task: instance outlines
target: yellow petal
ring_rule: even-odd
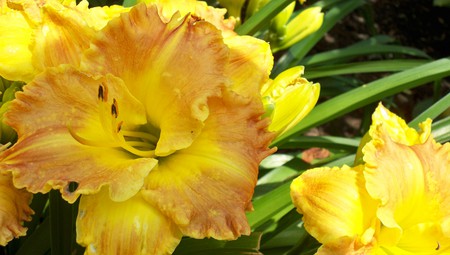
[[[261,91],[263,97],[266,98],[266,109],[270,106],[273,110],[269,114],[272,120],[269,130],[277,133],[278,137],[299,123],[312,109],[315,105],[319,97],[320,89],[320,85],[317,83],[314,84],[301,77],[304,69],[303,66],[298,66],[287,70],[278,75],[273,81],[269,81]]]
[[[112,111],[113,102],[115,102],[115,113],[119,115],[117,119],[124,122],[123,129],[145,123],[145,115],[143,107],[127,90],[122,81],[110,75],[96,80],[85,75],[68,66],[49,69],[24,87],[24,92],[18,93],[6,114],[6,123],[15,129],[19,138],[14,146],[0,154],[0,170],[13,172],[15,184],[19,187],[25,187],[32,192],[48,192],[51,188],[60,189],[64,198],[73,203],[79,195],[95,193],[104,185],[109,185],[112,200],[124,200],[134,195],[142,186],[145,177],[156,163],[156,159],[146,158],[137,158],[122,148],[113,137],[118,127],[111,124],[116,120]],[[67,188],[70,182],[78,182],[78,187],[73,193]],[[108,95],[99,96],[100,84],[108,91]],[[77,139],[77,135],[91,142],[85,143]]]
[[[143,4],[139,4],[126,13],[122,14],[120,18],[112,20],[93,43],[91,49],[86,52],[86,59],[82,64],[85,71],[101,74],[111,73],[124,80],[125,84],[137,99],[145,104],[148,122],[161,131],[155,154],[161,156],[166,156],[179,149],[188,147],[199,133],[208,114],[207,98],[214,95],[218,95],[225,82],[223,74],[228,55],[227,47],[223,42],[219,31],[210,24],[189,16],[183,18],[175,17],[167,24],[162,21],[155,6],[148,7]]]
[[[199,17],[208,22],[212,24],[221,31],[224,38],[226,38],[237,35],[235,34],[234,29],[236,22],[235,18],[231,17],[227,19],[224,19],[224,15],[225,15],[227,11],[226,9],[216,8],[207,5],[207,3],[202,1],[196,1],[194,15]]]
[[[240,94],[249,97],[257,98],[257,100],[260,100],[260,91],[262,87],[269,79],[269,75],[273,65],[273,57],[270,50],[269,44],[262,40],[249,36],[233,36],[225,39],[225,42],[230,49],[230,56],[229,65],[226,66],[226,76],[230,78],[231,82],[231,89]]]
[[[170,21],[175,14],[179,16],[185,16],[190,14],[208,22],[212,24],[217,28],[221,30],[224,37],[236,35],[234,31],[235,22],[235,18],[223,19],[227,9],[215,8],[207,5],[207,3],[203,1],[187,0],[138,0],[138,2],[142,2],[150,4],[155,4],[158,8],[158,12],[162,20],[166,23]]]
[[[29,26],[24,16],[19,11],[13,10],[9,10],[9,11],[0,15],[0,32],[1,36],[0,45],[0,76],[1,76],[9,80],[22,81],[30,81],[35,74],[35,71],[31,63],[32,56],[29,47],[31,42],[32,30]]]
[[[103,189],[98,194],[82,196],[80,201],[78,217],[76,222],[77,228],[77,242],[86,248],[85,255],[95,255],[110,254],[123,255],[172,254],[181,239],[181,234],[176,225],[164,216],[157,210],[145,201],[139,193],[133,197],[123,202],[115,202],[110,200],[107,191]]]
[[[382,124],[385,126],[386,130],[393,141],[406,145],[411,145],[424,143],[430,135],[431,131],[431,120],[428,120],[420,125],[422,131],[418,132],[413,128],[408,127],[404,120],[388,110],[380,103],[372,116],[372,125],[369,133],[372,137],[372,133],[376,132],[375,127]]]
[[[83,0],[74,8],[79,12],[80,12],[84,19],[87,23],[89,27],[94,28],[94,30],[98,31],[105,27],[108,22],[112,19],[117,17],[124,12],[128,12],[131,8],[126,8],[122,6],[116,5],[98,7],[88,8],[89,3],[85,0]]]
[[[34,31],[34,43],[31,45],[33,57],[33,66],[37,69],[42,71],[46,67],[58,66],[60,64],[71,64],[78,66],[80,62],[83,51],[89,47],[89,43],[95,33],[94,29],[89,27],[83,16],[77,9],[67,7],[55,1],[48,1],[42,8],[42,22],[38,24]]]
[[[224,92],[224,98],[213,98],[209,100],[210,114],[200,135],[190,147],[176,152],[169,157],[160,159],[157,168],[150,173],[146,181],[146,186],[143,192],[145,198],[151,203],[155,205],[178,225],[184,234],[196,238],[212,237],[218,239],[234,239],[243,234],[250,235],[250,231],[245,214],[245,210],[251,208],[251,201],[258,174],[258,166],[261,160],[274,151],[267,148],[273,135],[266,132],[267,121],[260,121],[261,108],[255,106],[233,93]]]
[[[309,233],[325,246],[337,246],[342,247],[338,249],[346,249],[345,246],[359,248],[366,246],[371,247],[375,231],[376,223],[375,213],[377,204],[367,193],[364,187],[364,178],[362,174],[362,166],[351,168],[346,165],[341,168],[318,168],[306,171],[291,183],[291,195],[293,202],[297,209],[303,216],[304,227]]]
[[[32,195],[24,190],[20,190],[15,188],[12,182],[11,174],[0,174],[0,245],[5,246],[8,242],[14,238],[25,235],[27,229],[22,226],[22,221],[29,221],[33,212],[29,205]]]
[[[429,120],[421,124],[424,131],[418,132],[406,126],[403,120],[389,112],[382,111],[370,129],[372,140],[363,148],[364,158],[366,165],[364,174],[367,181],[366,187],[371,196],[381,201],[381,206],[378,211],[377,215],[386,228],[391,228],[380,233],[380,244],[411,252],[428,252],[438,246],[445,250],[450,246],[450,229],[447,223],[450,216],[450,204],[448,188],[450,184],[450,144],[441,145],[435,142],[429,134],[432,125]],[[379,120],[385,115],[384,121]],[[423,142],[423,137],[429,138]]]
[[[228,15],[235,17],[236,19],[240,21],[241,13],[243,7],[246,1],[244,0],[219,0],[219,4],[224,7],[228,10]]]
[[[195,12],[196,4],[196,0],[138,0],[138,3],[143,2],[149,4],[153,4],[157,6],[158,6],[158,10],[160,15],[163,20],[167,22],[171,19],[174,14],[178,12],[180,16],[184,16]]]
[[[307,36],[313,33],[319,29],[322,25],[323,21],[324,13],[321,12],[321,7],[309,7],[292,19],[289,22],[286,27],[286,33],[279,45],[278,45],[272,49],[275,52],[279,50],[288,48],[289,47],[303,39]]]

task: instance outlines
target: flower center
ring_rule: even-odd
[[[102,84],[98,88],[99,114],[100,122],[103,130],[108,137],[107,142],[104,141],[100,142],[94,139],[88,139],[76,134],[70,126],[69,131],[74,139],[81,143],[81,144],[98,147],[104,147],[121,148],[134,155],[140,157],[155,157],[155,149],[159,138],[159,134],[157,135],[151,134],[156,132],[145,132],[151,128],[149,128],[145,131],[141,131],[141,129],[125,130],[124,120],[119,111],[119,106],[117,101],[114,97],[112,101],[108,101],[108,94],[107,87]]]

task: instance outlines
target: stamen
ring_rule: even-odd
[[[436,250],[436,251],[440,249],[440,244],[441,243],[437,242],[437,246],[435,250]]]
[[[99,140],[94,137],[90,137],[86,138],[81,135],[77,134],[70,124],[68,126],[68,131],[75,140],[81,144],[89,146],[97,147],[120,148],[139,157],[155,157],[155,150],[158,137],[148,133],[139,131],[132,131],[122,130],[124,122],[119,116],[118,102],[114,97],[109,110],[107,100],[107,87],[101,84],[98,89],[98,99],[102,101],[99,104],[99,118],[103,130],[109,137]]]
[[[140,138],[144,140],[146,140],[152,143],[152,144],[156,144],[158,142],[158,138],[149,133],[137,131],[129,131],[123,130],[122,132],[123,136],[134,138]]]
[[[116,119],[118,116],[118,105],[116,99],[113,99],[113,104],[111,106],[111,113]]]
[[[152,145],[148,143],[139,141],[127,141],[127,144],[131,145],[129,146],[144,148],[151,149],[149,150],[155,149],[155,146]]]

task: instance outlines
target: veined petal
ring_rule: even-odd
[[[206,2],[202,1],[196,1],[194,15],[199,17],[212,24],[221,31],[224,38],[226,38],[237,35],[235,34],[234,29],[236,22],[235,18],[231,17],[227,19],[224,19],[224,16],[228,10],[220,8],[215,8],[211,6],[208,6]]]
[[[29,46],[31,42],[32,31],[23,15],[18,11],[12,9],[0,14],[0,32],[1,36],[0,45],[0,75],[8,80],[27,81],[31,80],[35,73],[35,71],[31,63],[32,55]]]
[[[43,1],[25,0],[8,0],[8,5],[13,6],[6,13],[0,17],[0,27],[2,35],[5,35],[4,39],[0,44],[1,55],[0,74],[6,78],[12,80],[18,80],[29,82],[38,73],[44,70],[45,67],[57,66],[60,64],[70,64],[79,65],[83,51],[89,47],[89,42],[92,38],[95,32],[93,22],[102,18],[106,19],[110,17],[93,18],[98,12],[91,14],[84,1],[78,6],[75,5],[75,1],[65,1],[47,0]],[[95,28],[101,27],[98,24]],[[106,20],[102,24],[106,24]],[[86,5],[85,9],[82,8]]]
[[[139,193],[127,200],[122,202],[115,202],[109,199],[107,190],[102,189],[98,194],[82,196],[79,207],[79,211],[77,221],[77,242],[86,248],[85,255],[97,255],[110,254],[123,255],[172,254],[176,247],[180,241],[182,236],[176,225],[143,199]]]
[[[61,64],[71,64],[78,66],[80,62],[83,51],[89,47],[90,40],[94,37],[95,30],[88,26],[83,15],[79,10],[65,6],[56,1],[48,1],[42,8],[42,22],[39,23],[34,30],[34,42],[31,46],[33,57],[33,66],[37,69],[42,71],[46,67],[57,66]],[[84,15],[88,15],[86,12]]]
[[[234,31],[234,27],[236,22],[234,18],[224,19],[224,16],[228,10],[220,8],[215,8],[207,5],[207,3],[203,1],[189,0],[138,0],[138,2],[143,2],[149,4],[155,4],[158,8],[159,14],[162,20],[167,23],[171,20],[173,15],[177,13],[181,16],[192,15],[200,18],[212,24],[217,28],[221,30],[224,37],[236,35]]]
[[[144,179],[156,163],[156,159],[146,158],[137,158],[123,149],[113,137],[114,132],[118,132],[120,127],[113,124],[117,120],[125,128],[129,126],[135,127],[145,122],[145,113],[142,105],[129,93],[121,80],[110,75],[96,79],[91,78],[67,66],[51,68],[24,87],[24,92],[17,93],[16,100],[12,102],[9,110],[6,114],[6,123],[15,129],[19,138],[16,144],[0,154],[0,170],[12,172],[17,187],[25,187],[32,192],[47,192],[51,189],[59,189],[67,201],[74,202],[79,195],[95,193],[104,185],[109,185],[112,199],[117,201],[124,200],[134,195],[142,187]],[[71,182],[76,182],[79,187],[73,192],[69,191],[68,186]]]
[[[105,27],[108,22],[112,19],[117,17],[124,12],[128,12],[131,8],[126,8],[122,6],[116,5],[98,7],[88,8],[89,2],[85,0],[83,0],[74,8],[79,11],[83,18],[85,20],[89,27],[94,28],[95,31],[98,31]]]
[[[250,36],[233,36],[225,39],[225,42],[230,49],[230,56],[229,65],[226,66],[226,76],[230,78],[231,82],[231,89],[244,96],[260,99],[260,91],[262,87],[269,79],[269,75],[273,65],[273,57],[271,53],[269,44],[266,42]]]
[[[377,216],[388,230],[381,230],[380,235],[380,244],[394,250],[403,250],[405,254],[437,254],[444,253],[450,248],[450,229],[448,225],[450,205],[448,188],[450,184],[450,147],[448,143],[443,145],[437,144],[429,134],[431,127],[431,120],[424,121],[421,126],[424,131],[420,132],[411,129],[398,117],[379,106],[377,115],[382,117],[371,126],[370,133],[372,140],[366,144],[363,150],[366,165],[364,173],[366,180],[366,187],[371,196],[381,201]],[[380,120],[384,115],[386,119],[384,121]]]
[[[344,252],[352,246],[356,255],[359,249],[363,250],[372,247],[373,238],[376,230],[376,217],[375,217],[377,202],[370,197],[364,187],[364,178],[362,172],[363,167],[359,166],[352,168],[344,166],[341,168],[317,168],[309,170],[305,172],[292,182],[291,187],[291,195],[293,202],[297,209],[303,216],[304,225],[306,230],[321,243],[324,245],[324,250],[334,246],[336,254],[349,254]]]
[[[165,22],[169,22],[172,18],[173,15],[178,12],[181,16],[185,16],[189,14],[193,14],[195,11],[196,4],[197,0],[138,0],[138,3],[143,2],[147,4],[152,4],[158,6],[158,11],[160,16]]]
[[[16,189],[12,182],[12,178],[10,174],[0,174],[0,245],[4,246],[11,240],[16,237],[23,236],[25,235],[27,229],[22,226],[22,221],[29,221],[34,212],[29,206],[32,196],[32,194],[24,190]]]
[[[260,120],[261,108],[255,108],[251,101],[231,92],[224,92],[223,98],[213,98],[209,99],[210,114],[201,133],[190,147],[176,152],[169,157],[160,159],[157,167],[148,176],[143,193],[146,200],[155,205],[178,225],[184,234],[196,238],[212,237],[218,239],[234,239],[243,234],[251,234],[245,214],[245,210],[251,208],[251,201],[258,174],[258,166],[261,160],[274,151],[267,148],[273,135],[266,131],[267,120]]]
[[[203,121],[208,117],[207,98],[219,94],[225,83],[223,72],[228,59],[228,51],[219,31],[209,23],[190,16],[182,18],[175,16],[167,24],[162,21],[155,6],[147,6],[143,4],[139,4],[126,13],[122,14],[120,18],[112,20],[105,28],[98,38],[92,42],[91,49],[86,52],[85,59],[82,64],[84,70],[100,74],[111,73],[124,80],[125,84],[137,99],[144,103],[149,123],[161,131],[159,140],[156,149],[156,156],[166,156],[177,150],[188,147],[199,133],[203,125]]]
[[[375,127],[382,124],[385,126],[386,130],[393,141],[406,145],[411,145],[424,143],[428,138],[431,132],[431,120],[427,120],[426,122],[420,124],[422,131],[418,132],[413,128],[409,127],[404,120],[388,110],[380,103],[376,109],[372,116],[372,127],[369,133],[372,137],[372,133],[376,131]]]

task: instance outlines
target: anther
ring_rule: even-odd
[[[116,119],[118,116],[118,105],[116,99],[113,99],[113,104],[111,106],[111,113]]]
[[[100,84],[98,90],[98,99],[104,102],[108,101],[107,100],[108,90],[107,92],[107,87],[102,84]]]
[[[104,99],[104,90],[102,85],[100,85],[98,89],[98,100],[99,98],[102,102]]]
[[[441,243],[437,242],[437,246],[435,250],[436,250],[436,251],[440,249],[440,244]]]
[[[120,121],[117,126],[117,133],[119,133],[120,132],[122,127],[123,121]]]

